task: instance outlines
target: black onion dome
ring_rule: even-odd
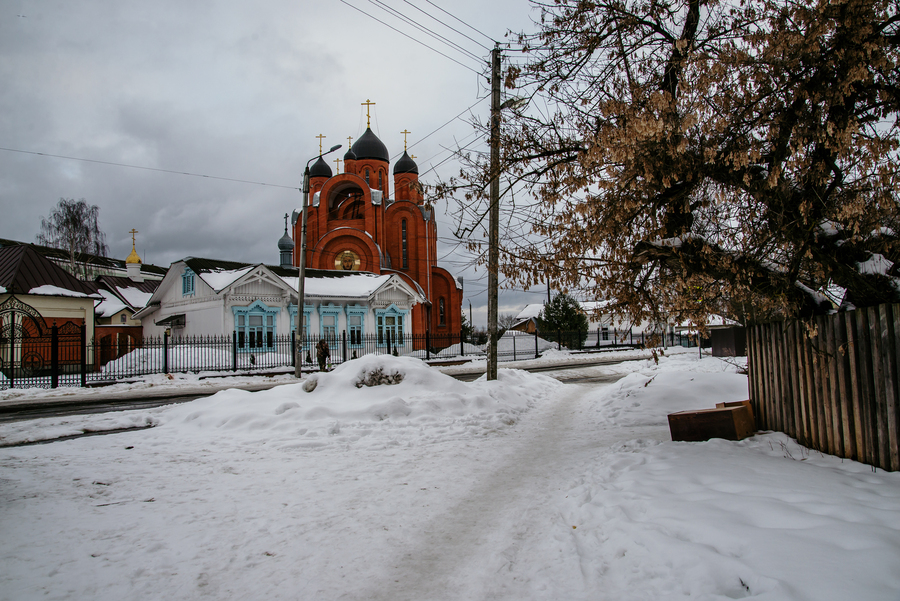
[[[344,155],[343,159],[345,162],[349,160],[357,160],[357,156],[353,151],[351,147]]]
[[[288,251],[293,250],[294,246],[295,246],[293,241],[286,231],[285,231],[284,235],[279,239],[278,243],[278,247],[279,251]]]
[[[321,156],[317,161],[316,161],[310,169],[309,175],[311,178],[316,177],[322,177],[331,178],[333,174],[330,167]]]
[[[358,160],[373,159],[389,162],[389,156],[387,148],[384,144],[374,133],[369,127],[364,134],[352,144],[351,150],[356,156]]]
[[[412,174],[419,174],[417,165],[406,151],[404,151],[403,155],[397,162],[394,167],[393,172],[394,175],[411,173]]]

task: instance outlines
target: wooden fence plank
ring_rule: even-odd
[[[900,456],[898,456],[898,434],[896,426],[896,415],[895,410],[897,399],[897,375],[894,369],[896,350],[894,343],[894,317],[891,305],[883,304],[878,309],[882,327],[883,366],[885,398],[885,414],[886,454],[883,468],[894,471],[900,469]]]
[[[762,396],[761,411],[761,417],[765,430],[774,430],[771,418],[770,405],[772,397],[769,385],[769,373],[771,364],[771,358],[769,352],[769,339],[768,334],[769,328],[769,324],[765,324],[761,326],[760,335],[760,351],[763,359],[762,363],[768,367],[761,373],[759,382]]]
[[[883,355],[883,325],[880,320],[878,311],[876,307],[868,307],[866,310],[869,318],[872,347],[872,372],[874,388],[874,418],[877,459],[875,465],[884,468],[887,463],[887,444],[885,394],[884,384]]]
[[[856,321],[857,323],[856,312],[845,313],[845,323],[848,342],[848,356],[851,396],[851,411],[853,423],[853,430],[856,459],[862,462],[866,461],[864,425],[861,404],[861,392],[859,348],[860,344],[857,334]]]
[[[838,355],[835,340],[836,320],[831,316],[824,316],[820,319],[824,329],[826,355],[824,359],[828,375],[828,385],[825,396],[828,405],[826,410],[830,412],[826,420],[828,424],[830,453],[843,457],[842,431],[839,406],[840,400],[838,380]]]
[[[802,437],[798,436],[797,440],[806,446],[812,446],[811,425],[811,419],[809,413],[809,393],[807,363],[805,359],[805,334],[803,326],[800,322],[794,322],[794,331],[793,342],[795,346],[794,352],[796,357],[798,372],[802,429],[801,427]]]
[[[816,378],[813,361],[812,343],[807,322],[801,325],[802,331],[802,347],[804,366],[807,382],[807,408],[810,421],[810,434],[809,443],[811,448],[820,449],[819,442],[818,415],[816,409]]]
[[[859,374],[861,382],[861,410],[866,438],[866,450],[867,462],[873,465],[877,464],[877,456],[876,447],[874,409],[876,405],[873,380],[872,357],[872,339],[868,312],[862,309],[857,311],[857,331],[860,343],[860,356],[861,362]]]
[[[781,366],[782,362],[780,354],[780,341],[781,323],[776,322],[771,325],[771,340],[770,340],[773,365],[774,369],[771,370],[773,391],[773,405],[774,429],[782,432],[786,432],[785,421],[785,406],[782,387],[782,375]]]
[[[843,450],[843,456],[848,458],[855,459],[857,455],[852,418],[852,392],[850,386],[850,375],[852,371],[849,352],[849,342],[846,324],[847,313],[840,313],[836,316],[835,331],[835,344],[837,351],[836,359],[838,372],[839,407],[842,427],[841,433]]]
[[[829,396],[830,382],[828,367],[826,324],[823,317],[819,316],[814,319],[816,334],[814,348],[817,376],[817,412],[819,417],[820,449],[830,454],[834,454],[834,444]]]
[[[793,416],[793,435],[799,442],[803,429],[803,422],[802,418],[803,414],[801,409],[802,395],[800,389],[800,384],[799,369],[796,350],[796,332],[797,328],[796,323],[791,323],[785,329],[785,337],[784,342],[786,350],[785,357],[786,368],[789,374],[791,390],[791,400]]]

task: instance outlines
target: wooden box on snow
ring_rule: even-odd
[[[668,415],[668,419],[672,441],[704,441],[713,438],[719,438],[731,440],[740,440],[749,436],[755,432],[755,427],[750,409],[742,403],[738,403],[733,406],[719,407],[712,409],[679,412]]]

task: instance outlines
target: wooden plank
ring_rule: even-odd
[[[747,325],[747,332],[748,388],[749,399],[752,405],[758,404],[758,396],[755,385],[756,377],[756,365],[758,362],[755,349],[756,325]]]
[[[784,427],[783,432],[787,433],[790,437],[796,438],[796,431],[795,414],[793,409],[794,399],[794,395],[791,383],[791,378],[789,366],[789,357],[790,355],[788,342],[788,323],[784,322],[780,326],[779,338],[778,342],[779,346],[779,367],[781,370],[781,399],[784,409]]]
[[[877,307],[867,307],[867,313],[869,320],[872,345],[872,359],[871,363],[874,389],[873,401],[875,401],[874,422],[876,460],[874,464],[886,470],[887,458],[886,405],[884,381],[885,376],[883,366],[883,328]]]
[[[805,359],[805,339],[802,324],[795,320],[793,331],[794,352],[796,359],[800,397],[801,422],[802,426],[797,439],[802,444],[806,446],[811,446],[810,419],[808,408],[808,400],[809,396],[807,374],[807,367]]]
[[[883,468],[892,471],[897,471],[900,467],[900,455],[898,455],[898,437],[895,408],[897,400],[897,374],[894,369],[896,350],[894,343],[894,315],[891,305],[885,304],[879,306],[879,315],[882,325],[882,338],[884,385],[885,393],[885,423],[887,451]]]
[[[809,422],[809,436],[808,445],[810,448],[819,449],[819,435],[817,414],[816,407],[816,375],[814,371],[812,343],[806,323],[801,324],[802,331],[801,335],[804,370],[806,378],[806,388],[807,394],[806,399]]]
[[[864,426],[861,407],[861,384],[859,376],[859,347],[860,343],[857,333],[857,312],[853,311],[846,314],[845,318],[846,332],[848,343],[848,363],[849,385],[851,405],[851,418],[853,422],[853,431],[856,460],[865,462],[865,445]]]
[[[850,374],[853,368],[850,359],[850,345],[847,328],[847,313],[838,313],[835,330],[835,343],[838,353],[837,361],[838,371],[839,406],[841,416],[843,456],[855,460],[857,455],[852,418],[852,392],[850,388]]]
[[[866,309],[858,309],[857,314],[857,334],[859,342],[858,348],[860,361],[858,372],[860,383],[860,410],[865,440],[865,449],[866,463],[873,465],[877,462],[876,446],[873,414],[875,405],[872,378],[871,358],[872,354],[871,339],[868,315]]]
[[[770,405],[771,399],[768,374],[771,363],[771,358],[768,352],[769,348],[768,343],[768,324],[764,324],[760,326],[760,342],[761,370],[759,382],[761,397],[760,409],[759,413],[760,427],[766,430],[774,430],[771,418]]]
[[[827,375],[827,382],[823,382],[823,396],[826,415],[826,425],[829,453],[838,456],[842,456],[842,446],[840,442],[840,424],[839,419],[835,419],[836,413],[837,389],[837,381],[835,365],[836,359],[836,354],[834,342],[833,321],[832,316],[822,316],[817,319],[820,325],[820,339],[823,343],[822,368]]]
[[[771,341],[770,339],[772,358],[771,368],[772,382],[773,416],[775,424],[775,429],[780,432],[785,432],[784,413],[784,404],[782,394],[780,356],[780,337],[781,323],[773,323],[771,326]]]
[[[796,322],[792,322],[785,332],[785,344],[786,348],[785,359],[786,368],[790,376],[791,396],[791,405],[792,405],[794,437],[800,441],[800,436],[803,431],[803,426],[801,405],[802,395],[800,389],[800,382],[799,371],[796,348]]]

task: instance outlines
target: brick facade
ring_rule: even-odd
[[[395,164],[392,176],[386,148],[368,129],[344,157],[344,173],[333,174],[323,165],[311,170],[307,238],[306,267],[317,269],[351,269],[379,274],[396,273],[412,286],[420,288],[429,302],[415,307],[412,313],[413,333],[424,334],[426,330],[437,334],[458,333],[461,327],[462,289],[450,273],[437,265],[437,229],[433,207],[424,200],[418,181],[418,169],[407,153]],[[293,240],[300,240],[301,223],[298,218],[294,224]],[[294,264],[299,266],[299,247],[294,257]],[[394,194],[391,198],[391,178]]]

